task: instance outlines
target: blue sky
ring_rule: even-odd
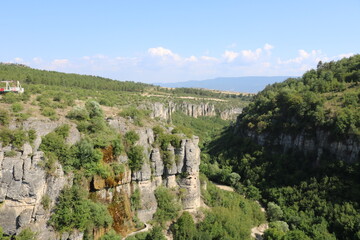
[[[293,1],[277,0],[229,1],[200,1],[156,1],[85,0],[67,1],[23,1],[15,0],[0,2],[0,61],[22,63],[35,68],[104,76],[114,79],[147,82],[170,82],[207,79],[218,77],[299,75],[316,65],[319,60],[330,61],[360,53],[360,0],[333,1],[311,0]]]

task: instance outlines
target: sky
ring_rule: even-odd
[[[114,79],[149,83],[172,82],[209,79],[219,77],[264,76],[300,76],[306,71],[315,67],[319,61],[330,61],[360,53],[360,0],[304,0],[300,1],[270,0],[196,0],[167,1],[163,0],[110,0],[42,1],[15,0],[0,2],[0,62],[20,63],[34,68],[107,77]]]

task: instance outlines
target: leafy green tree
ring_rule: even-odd
[[[148,233],[145,239],[146,240],[165,240],[167,239],[164,235],[162,231],[162,228],[159,226],[154,226],[152,230]]]
[[[158,207],[156,212],[154,215],[154,219],[161,224],[163,224],[167,221],[171,220],[177,217],[180,206],[178,202],[177,202],[174,194],[168,189],[164,187],[158,187],[155,191],[155,195],[157,202]]]
[[[183,212],[183,213],[177,221],[171,226],[171,230],[173,234],[174,238],[174,240],[190,240],[194,239],[197,234],[197,230],[193,219],[191,215],[187,212]]]
[[[131,170],[135,171],[139,171],[141,168],[143,164],[144,160],[144,150],[143,146],[135,145],[137,146],[131,146],[127,154],[129,159],[128,163]]]
[[[272,202],[269,202],[267,205],[267,215],[270,221],[276,221],[281,220],[283,216],[283,212],[281,208],[281,207],[276,204]]]
[[[133,145],[140,139],[138,134],[135,131],[131,130],[127,132],[126,131],[124,138],[125,136],[125,140],[128,145]]]

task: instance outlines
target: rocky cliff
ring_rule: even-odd
[[[110,185],[106,180],[99,177],[94,177],[88,188],[100,199],[110,204],[117,198],[117,205],[111,205],[120,215],[113,214],[115,223],[119,228],[121,233],[126,234],[134,230],[131,219],[135,216],[131,210],[130,201],[131,195],[136,191],[140,191],[140,206],[137,210],[137,216],[141,222],[147,222],[152,219],[157,207],[154,191],[157,187],[162,185],[176,190],[182,193],[181,202],[184,210],[194,210],[200,206],[200,186],[199,175],[200,151],[197,137],[189,138],[182,137],[180,148],[175,148],[169,145],[168,149],[171,153],[171,164],[164,164],[159,148],[154,145],[154,133],[150,127],[141,127],[129,126],[124,119],[119,117],[108,121],[109,125],[117,132],[124,134],[131,129],[135,130],[141,138],[135,143],[144,147],[145,161],[140,171],[132,172],[127,166],[119,179]],[[13,235],[28,227],[38,233],[38,239],[82,239],[83,234],[78,232],[58,234],[47,223],[61,190],[66,186],[72,184],[72,174],[65,175],[60,164],[56,164],[56,171],[51,175],[47,175],[44,169],[44,153],[38,150],[41,143],[41,137],[51,132],[65,121],[43,121],[31,119],[21,124],[12,124],[11,128],[21,128],[26,130],[35,129],[37,137],[33,144],[26,143],[20,148],[0,145],[0,225],[6,234]],[[80,134],[71,122],[67,122],[71,127],[67,143],[73,144],[80,140]],[[114,161],[127,165],[128,158],[124,152]],[[103,234],[104,230],[94,232],[95,239]]]
[[[196,118],[204,116],[214,117],[215,116],[220,116],[221,119],[226,120],[231,120],[236,119],[237,116],[242,112],[242,108],[232,107],[223,110],[217,109],[214,104],[208,103],[191,103],[187,102],[179,103],[167,102],[169,103],[162,103],[157,102],[146,105],[143,105],[142,107],[151,111],[150,117],[155,118],[159,118],[163,120],[170,120],[173,112],[178,111],[183,113],[189,116]]]
[[[310,134],[302,131],[297,134],[288,134],[282,133],[278,135],[263,133],[259,134],[253,131],[244,131],[245,135],[255,140],[259,144],[263,146],[280,146],[283,148],[284,152],[290,149],[298,150],[308,155],[316,158],[316,164],[318,164],[320,159],[324,153],[329,154],[333,156],[337,159],[341,159],[348,162],[353,162],[357,161],[360,157],[359,153],[360,151],[360,146],[359,139],[355,136],[349,137],[340,141],[335,139],[330,133],[320,129]]]

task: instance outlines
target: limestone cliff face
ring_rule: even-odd
[[[245,131],[245,135],[255,140],[259,144],[264,146],[279,145],[283,147],[284,151],[291,149],[295,149],[303,152],[306,154],[311,154],[312,156],[316,156],[317,164],[324,152],[330,153],[332,155],[336,158],[349,162],[354,162],[359,159],[360,145],[359,140],[355,137],[350,137],[346,139],[341,141],[335,140],[331,137],[329,132],[326,132],[322,130],[316,130],[313,134],[308,134],[304,131],[292,135],[288,134],[282,133],[277,136],[272,135],[264,133],[258,134],[252,131]]]
[[[168,149],[172,154],[171,165],[164,164],[159,148],[153,146],[154,140],[154,134],[151,128],[141,128],[136,130],[140,138],[137,144],[143,146],[146,158],[140,171],[135,172],[127,171],[126,178],[117,188],[120,191],[124,191],[129,197],[137,188],[140,192],[141,206],[137,211],[138,218],[143,222],[147,222],[153,218],[153,214],[156,212],[157,206],[156,200],[154,192],[157,187],[162,185],[171,188],[183,189],[184,195],[182,198],[183,209],[188,210],[197,209],[200,205],[200,183],[199,178],[200,150],[198,146],[199,140],[197,136],[190,139],[182,139],[180,148],[176,149],[169,145]],[[121,130],[121,120],[117,119],[109,120],[109,124],[115,129]],[[121,156],[121,161],[126,162],[128,158]]]
[[[26,227],[31,227],[34,231],[39,232],[38,239],[56,239],[56,235],[52,228],[47,226],[47,222],[50,216],[50,211],[44,208],[41,203],[44,198],[49,198],[49,208],[53,207],[60,192],[64,186],[70,184],[69,177],[64,176],[64,173],[60,164],[56,164],[56,170],[53,175],[47,176],[42,166],[44,158],[44,153],[38,150],[41,143],[41,137],[51,132],[57,127],[63,123],[59,121],[55,122],[35,119],[31,119],[22,123],[12,123],[9,128],[22,128],[26,130],[34,129],[37,133],[37,137],[32,145],[26,143],[19,149],[15,149],[11,146],[3,146],[0,142],[0,225],[6,234],[16,234]],[[81,136],[74,126],[71,126],[70,136],[67,143],[75,143]],[[8,153],[15,152],[15,156]]]
[[[56,171],[51,176],[47,175],[42,166],[44,159],[44,153],[40,151],[41,137],[53,131],[57,127],[65,123],[61,121],[43,121],[32,119],[21,124],[12,124],[11,129],[20,128],[27,130],[34,129],[37,134],[37,138],[32,145],[27,143],[20,149],[16,149],[11,146],[0,146],[0,225],[6,234],[13,235],[28,227],[37,232],[39,240],[56,239],[65,239],[74,240],[83,238],[83,233],[78,232],[58,234],[47,223],[50,218],[51,210],[55,205],[61,191],[65,186],[73,184],[71,174],[65,175],[60,164],[56,166]],[[182,204],[185,210],[197,209],[200,205],[200,185],[199,176],[200,150],[198,146],[198,138],[194,137],[190,139],[184,137],[179,148],[175,149],[170,144],[168,149],[172,154],[172,164],[168,165],[164,164],[160,151],[154,144],[154,134],[151,128],[135,127],[140,139],[136,144],[143,146],[145,158],[141,171],[133,172],[127,167],[115,184],[109,186],[107,182],[99,177],[94,177],[91,186],[98,197],[110,204],[114,198],[122,198],[122,205],[112,207],[123,209],[124,214],[118,217],[120,232],[126,234],[134,230],[132,219],[133,215],[130,205],[131,195],[138,189],[140,193],[141,205],[137,212],[138,217],[143,223],[152,219],[157,207],[154,191],[158,186],[162,185],[170,188],[183,189]],[[114,130],[124,134],[132,128],[127,124],[125,119],[119,117],[108,121]],[[67,142],[73,144],[80,140],[80,134],[72,123],[66,122],[71,125],[70,133]],[[115,160],[126,165],[128,160],[125,152]],[[50,201],[49,209],[45,209],[41,201],[47,197]],[[15,151],[15,156],[8,153]]]
[[[163,103],[155,102],[157,103],[152,103],[146,106],[142,106],[142,107],[151,111],[150,117],[155,118],[159,118],[163,120],[171,120],[171,116],[175,111],[179,111],[189,116],[196,118],[204,116],[209,116],[211,117],[219,115],[223,120],[231,120],[236,119],[237,116],[242,112],[242,108],[235,108],[231,107],[227,109],[223,110],[216,109],[214,104],[208,103],[200,103],[196,104],[194,103],[184,102],[180,104],[176,104],[172,102],[167,103]]]

